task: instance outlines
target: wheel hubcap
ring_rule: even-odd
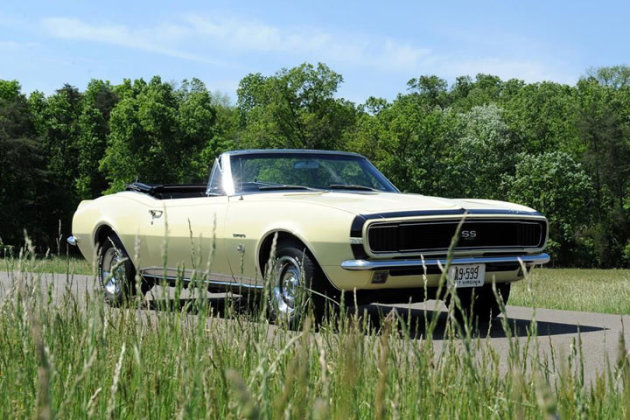
[[[103,257],[102,269],[101,273],[103,285],[107,292],[113,295],[117,295],[121,292],[123,283],[126,279],[126,272],[124,263],[125,259],[120,250],[112,247],[112,248],[107,249]]]
[[[287,256],[283,256],[276,261],[274,271],[274,285],[272,293],[274,308],[279,313],[290,315],[295,311],[296,305],[296,297],[299,289],[302,272],[300,265],[295,258]]]

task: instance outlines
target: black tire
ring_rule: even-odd
[[[112,306],[120,306],[129,302],[132,297],[136,295],[136,283],[135,279],[136,271],[132,262],[118,237],[113,233],[106,236],[99,245],[98,260],[98,275],[99,281],[103,289],[105,301]],[[153,285],[147,281],[141,278],[141,293],[144,295]]]
[[[476,288],[462,288],[455,290],[459,299],[461,308],[455,308],[455,314],[461,320],[468,320],[472,321],[472,326],[478,323],[487,323],[501,313],[501,306],[506,305],[509,298],[511,283],[496,283],[496,291],[502,301],[502,305],[499,304],[492,289],[492,284],[485,284],[484,286]]]
[[[312,308],[316,323],[320,322],[326,314],[326,309],[337,307],[330,299],[334,299],[334,293],[323,273],[305,247],[297,242],[289,241],[282,241],[278,245],[272,267],[267,267],[265,271],[268,286],[266,291],[268,298],[268,315],[271,320],[277,322],[283,320],[292,326],[297,327]]]

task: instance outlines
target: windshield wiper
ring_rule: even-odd
[[[316,191],[320,191],[320,190],[313,188],[305,186],[300,185],[280,184],[275,184],[273,185],[261,185],[257,188],[262,191],[267,190],[303,190]]]
[[[362,191],[380,191],[376,189],[371,187],[361,185],[349,184],[332,184],[327,187],[334,190],[337,189],[355,190]]]

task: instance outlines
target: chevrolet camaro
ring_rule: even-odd
[[[429,298],[443,298],[449,294],[437,294],[437,290],[451,290],[459,296],[462,308],[487,319],[498,314],[500,306],[497,295],[506,303],[511,283],[522,278],[528,267],[549,262],[549,256],[543,252],[549,234],[546,217],[531,208],[506,202],[476,199],[453,199],[402,193],[363,156],[352,153],[312,150],[244,150],[223,153],[215,161],[207,185],[164,185],[130,184],[125,191],[81,202],[74,215],[70,243],[77,246],[86,259],[95,261],[105,298],[110,304],[119,305],[136,293],[146,293],[155,283],[202,282],[211,290],[267,291],[271,316],[296,317],[300,290],[311,290],[310,301],[320,310],[325,302],[339,300],[341,292],[358,302],[406,303]]]

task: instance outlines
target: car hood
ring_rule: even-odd
[[[300,192],[283,194],[295,200],[334,208],[356,214],[371,214],[387,212],[456,210],[460,209],[467,210],[485,210],[513,212],[515,211],[534,212],[532,208],[502,201],[474,199],[452,199],[427,196],[416,194],[368,192],[369,193],[357,192],[327,192],[321,193]]]

